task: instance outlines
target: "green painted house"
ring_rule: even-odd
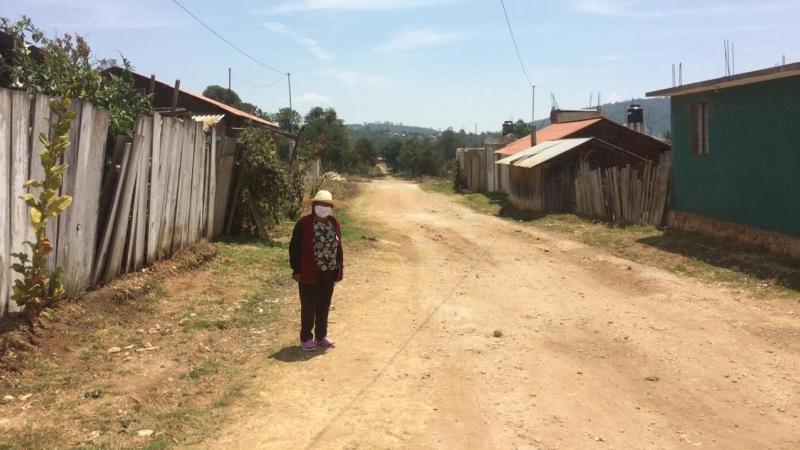
[[[725,235],[746,235],[759,242],[778,247],[789,245],[800,251],[800,62],[647,93],[648,97],[671,96],[671,125],[673,174],[672,193],[673,220],[676,226],[710,231]],[[753,238],[760,230],[766,232],[759,238]]]

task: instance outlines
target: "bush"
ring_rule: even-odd
[[[310,159],[302,152],[290,163],[280,162],[276,154],[276,146],[270,130],[265,128],[246,127],[238,140],[243,146],[242,156],[238,164],[242,179],[242,189],[240,194],[237,218],[238,228],[241,232],[256,234],[257,228],[246,202],[245,191],[249,192],[267,228],[271,228],[280,223],[283,218],[297,219],[302,211],[302,202],[304,191],[304,180]]]
[[[23,89],[32,94],[43,94],[53,96],[65,96],[89,102],[110,112],[110,121],[108,133],[109,142],[113,142],[120,133],[131,137],[137,115],[152,115],[152,108],[148,98],[134,89],[130,62],[123,57],[122,64],[125,70],[121,77],[111,74],[104,76],[100,70],[118,63],[113,60],[92,60],[91,50],[83,37],[66,34],[51,39],[33,25],[30,19],[24,16],[19,21],[13,22],[4,17],[0,17],[0,30],[8,35],[13,42],[12,49],[0,59],[0,87]],[[26,43],[30,42],[39,49],[33,52]]]

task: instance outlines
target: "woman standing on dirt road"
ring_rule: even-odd
[[[321,189],[313,198],[304,201],[304,206],[311,206],[311,214],[301,218],[295,225],[289,247],[290,264],[293,271],[293,279],[298,282],[301,310],[300,347],[306,351],[315,351],[317,346],[334,347],[334,341],[327,336],[328,316],[335,283],[343,279],[343,256],[340,227],[339,222],[331,215],[334,207],[340,206],[339,202],[334,201],[330,192]]]

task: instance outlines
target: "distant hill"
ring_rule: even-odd
[[[648,133],[656,136],[662,136],[669,130],[671,125],[670,118],[670,103],[669,98],[663,97],[658,98],[641,98],[612,103],[608,103],[601,105],[601,109],[607,113],[608,118],[622,124],[626,123],[627,113],[627,108],[632,104],[639,104],[643,109],[646,128]],[[549,118],[536,121],[537,128],[541,128],[550,124]]]
[[[626,123],[627,109],[631,104],[639,104],[643,109],[647,133],[657,136],[663,136],[670,128],[670,103],[669,98],[641,98],[612,103],[601,104],[601,109],[607,113],[608,118],[622,124]],[[372,122],[374,123],[352,124],[346,124],[350,138],[353,143],[362,138],[368,138],[380,149],[391,138],[393,133],[402,136],[410,137],[415,136],[438,136],[441,131],[431,128],[399,124],[391,122]],[[550,124],[549,119],[536,120],[536,128],[541,128]],[[499,135],[499,129],[494,133],[481,133],[480,137]]]
[[[348,131],[352,133],[353,132],[366,131],[370,130],[375,131],[381,130],[401,134],[430,135],[434,136],[438,135],[440,131],[430,128],[415,126],[404,125],[391,122],[372,122],[374,123],[352,124],[347,124]]]
[[[643,109],[646,129],[649,134],[661,136],[671,127],[670,112],[670,98],[662,97],[660,98],[642,98],[621,102],[606,104],[601,106],[602,110],[607,111],[609,119],[622,123],[626,123],[627,108],[632,104],[639,104]]]

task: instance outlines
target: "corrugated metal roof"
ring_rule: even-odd
[[[253,122],[259,123],[275,129],[280,130],[279,124],[266,120],[222,103],[186,89],[182,88],[178,90],[182,94],[197,98],[198,99],[221,109],[232,115],[250,120]],[[117,66],[113,66],[103,71],[105,72],[118,74],[126,69]],[[131,71],[132,76],[145,80],[149,83],[150,77]],[[157,83],[170,89],[174,89],[172,85],[156,80]]]
[[[238,109],[229,106],[225,104],[196,93],[185,89],[180,89],[180,92],[192,96],[214,105],[236,116],[242,117],[251,120],[251,121],[263,124],[273,128],[279,128],[278,123],[271,122]]]
[[[558,156],[576,148],[594,139],[595,138],[579,138],[577,139],[569,139],[548,141],[501,160],[496,163],[501,164],[505,164],[525,168],[532,168]]]
[[[517,161],[514,166],[525,168],[532,168],[584,144],[592,140],[594,138],[582,138],[578,139],[567,139],[554,141],[550,141],[550,143],[556,143],[529,157]]]
[[[590,119],[552,124],[537,131],[537,142],[541,142],[556,140],[564,138],[582,129],[599,122],[603,118],[594,118]],[[505,155],[512,155],[524,150],[530,148],[530,136],[526,136],[495,152],[496,154]]]
[[[529,135],[512,142],[504,147],[500,149],[495,151],[495,154],[504,155],[512,155],[531,147],[531,139]]]
[[[507,157],[500,160],[495,163],[499,164],[511,165],[515,162],[521,159],[527,158],[537,153],[558,143],[558,141],[547,141],[536,145],[536,146],[525,149]]]

